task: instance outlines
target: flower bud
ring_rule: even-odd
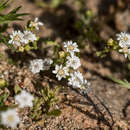
[[[64,51],[60,51],[59,54],[60,59],[61,58],[65,57],[65,52]]]
[[[4,79],[0,79],[0,88],[5,87],[8,85],[6,81]]]

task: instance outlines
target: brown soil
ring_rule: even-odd
[[[35,122],[29,120],[31,119],[27,119],[29,123],[19,125],[19,129],[40,130],[99,130],[97,129],[106,130],[111,129],[116,130],[120,127],[122,130],[126,130],[130,129],[130,97],[129,90],[118,85],[110,81],[107,77],[107,75],[112,75],[116,77],[124,79],[125,78],[129,79],[128,71],[126,67],[127,62],[125,61],[124,57],[115,52],[113,52],[106,57],[102,59],[96,56],[97,45],[93,44],[89,44],[89,48],[81,50],[81,60],[82,66],[81,70],[85,77],[91,82],[91,86],[89,90],[88,95],[82,96],[70,88],[66,87],[60,92],[59,97],[61,98],[61,102],[58,106],[62,112],[61,116],[57,117],[49,117],[42,123],[40,125]],[[24,21],[16,22],[13,25],[13,27],[17,27],[19,25],[25,25],[28,19],[36,17],[39,17],[41,21],[45,24],[40,30],[39,34],[43,39],[47,39],[56,40],[60,42],[71,39],[74,40],[77,34],[74,31],[71,25],[73,22],[73,18],[75,14],[76,7],[73,7],[72,2],[74,0],[66,0],[65,5],[58,10],[47,8],[40,8],[34,3],[29,0],[14,0],[9,9],[13,8],[17,6],[22,5],[23,6],[20,12],[24,12],[31,13],[31,16],[26,16]],[[112,36],[113,38],[117,31],[129,31],[130,25],[129,16],[130,18],[130,2],[126,5],[119,5],[120,0],[113,2],[113,0],[106,2],[106,0],[96,0],[94,1],[90,0],[86,0],[86,6],[94,12],[98,17],[97,21],[101,20],[102,27],[99,35],[105,40]],[[27,68],[14,68],[7,65],[1,61],[2,65],[3,72],[12,70],[13,74],[15,72],[17,78],[21,76],[27,81],[33,79]],[[20,59],[19,55],[15,56],[11,54],[6,50],[7,49],[4,45],[0,49],[4,54],[5,50],[7,55],[17,61]],[[35,91],[34,87],[30,81],[27,85],[29,91]],[[23,59],[25,65],[29,57],[28,55],[27,60]],[[120,10],[116,10],[116,6],[120,6]],[[111,15],[112,16],[111,20],[106,17]],[[40,52],[41,58],[45,52]],[[40,46],[44,47],[44,41]],[[37,51],[35,57],[38,57],[38,53]],[[9,32],[13,29],[10,27]]]

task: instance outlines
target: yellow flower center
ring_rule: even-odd
[[[7,118],[9,122],[14,122],[14,116],[13,115],[9,115]]]
[[[69,48],[68,46],[69,50],[73,51],[74,50],[74,46],[73,45],[69,45]]]
[[[36,65],[35,63],[34,68],[38,68],[39,67],[37,63]]]
[[[124,36],[123,39],[125,42],[128,41],[128,37],[126,36]]]
[[[58,70],[58,74],[62,76],[63,74],[64,76],[64,70],[60,69]]]
[[[31,21],[31,24],[33,27],[37,27],[38,25],[38,23],[36,22]]]
[[[24,51],[24,47],[22,46],[20,46],[19,49],[20,52],[23,52]]]
[[[20,36],[19,35],[15,35],[14,37],[14,41],[20,41]]]

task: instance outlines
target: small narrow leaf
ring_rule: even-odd
[[[128,54],[128,59],[130,62],[130,54]]]
[[[116,83],[117,83],[126,88],[130,89],[130,83],[127,81],[126,80],[124,81],[117,79],[111,76],[108,76],[108,78],[115,82]]]
[[[59,109],[55,109],[47,113],[47,115],[52,116],[60,116],[61,115],[61,111]]]
[[[15,85],[14,90],[16,95],[17,94],[22,91],[21,90],[21,89],[19,85]]]

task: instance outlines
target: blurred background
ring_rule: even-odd
[[[108,75],[112,75],[120,79],[126,79],[130,81],[129,67],[129,63],[124,57],[124,56],[116,52],[112,51],[111,53],[103,55],[102,57],[97,57],[97,52],[103,50],[105,47],[108,39],[112,38],[116,40],[116,34],[122,31],[130,32],[130,0],[11,0],[10,5],[7,12],[17,6],[21,5],[22,7],[20,11],[26,13],[30,13],[30,15],[24,17],[24,21],[19,21],[14,23],[10,25],[9,32],[13,31],[12,30],[12,26],[15,29],[21,28],[21,26],[25,26],[27,21],[36,17],[38,17],[40,21],[44,23],[44,25],[39,31],[40,38],[39,43],[40,51],[34,52],[42,57],[43,55],[50,56],[51,54],[51,49],[47,51],[46,41],[55,41],[60,44],[65,41],[70,40],[76,41],[80,47],[81,51],[81,55],[80,55],[82,66],[81,71],[87,79],[91,81],[92,85],[90,89],[90,95],[96,94],[101,99],[111,112],[114,119],[118,121],[123,120],[128,123],[130,123],[130,99],[129,90],[111,82],[107,77]],[[94,120],[97,118],[89,115],[88,116]],[[120,125],[123,122],[119,122]]]

